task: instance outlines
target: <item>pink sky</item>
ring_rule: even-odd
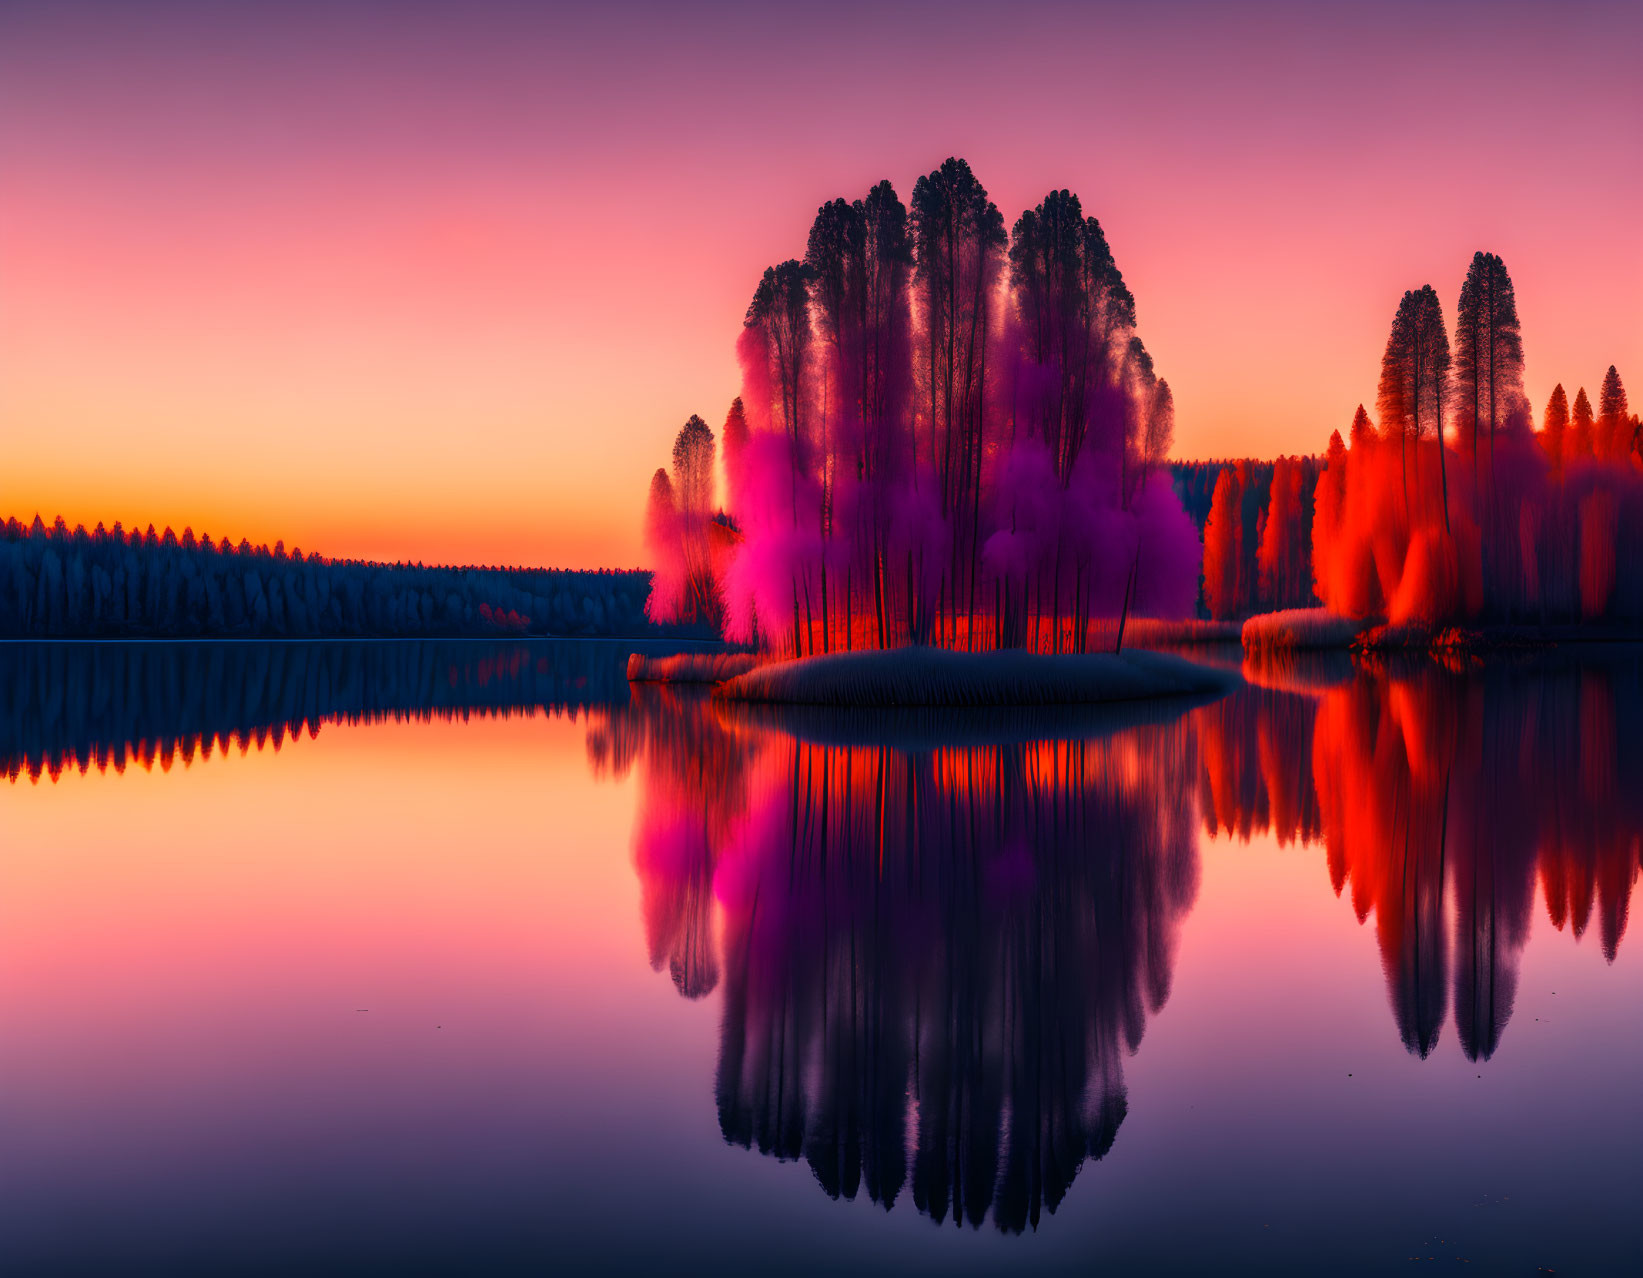
[[[1402,291],[1432,282],[1450,313],[1473,250],[1500,252],[1516,281],[1537,414],[1555,381],[1595,388],[1611,362],[1643,392],[1643,11],[1636,6],[1216,6],[987,6],[619,7],[561,14],[526,5],[109,5],[0,8],[0,513],[167,524],[349,556],[578,565],[635,564],[645,482],[689,412],[717,426],[738,387],[733,342],[758,272],[801,251],[816,205],[889,176],[902,193],[950,153],[967,157],[1009,221],[1055,186],[1072,188],[1101,220],[1138,301],[1141,332],[1178,401],[1180,457],[1314,452],[1372,394],[1387,326]]]

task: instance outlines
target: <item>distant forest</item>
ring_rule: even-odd
[[[60,517],[49,527],[37,515],[30,526],[13,519],[0,526],[0,637],[174,637],[207,636],[274,638],[426,637],[533,635],[638,637],[694,633],[689,626],[657,626],[643,613],[652,575],[647,571],[581,571],[495,567],[445,567],[329,559],[276,545],[271,548],[171,531],[69,528]]]
[[[1223,499],[1236,514],[1224,552],[1232,556],[1233,598],[1223,601],[1209,598],[1201,581],[1198,606],[1200,615],[1226,617],[1288,608],[1313,606],[1317,603],[1309,557],[1317,480],[1323,469],[1323,458],[1304,456],[1271,460],[1179,461],[1169,465],[1178,497],[1203,540],[1213,507],[1216,488],[1224,471],[1228,476]]]

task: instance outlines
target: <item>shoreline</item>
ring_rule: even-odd
[[[1549,649],[1571,644],[1643,644],[1643,627],[1588,626],[1577,623],[1532,624],[1495,622],[1478,625],[1418,622],[1393,624],[1377,618],[1359,619],[1340,617],[1320,607],[1255,614],[1244,620],[1239,638],[1244,652],[1252,656],[1298,651],[1338,651],[1355,653],[1412,652],[1438,656]]]

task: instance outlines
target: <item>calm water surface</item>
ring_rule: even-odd
[[[1634,649],[1571,650],[1484,665],[1326,661],[1246,670],[1247,687],[1215,703],[1034,716],[735,714],[678,689],[627,689],[623,645],[421,643],[0,646],[0,940],[0,1265],[6,1272],[965,1271],[1626,1273],[1643,1263],[1643,938],[1627,927],[1643,841],[1643,657]]]

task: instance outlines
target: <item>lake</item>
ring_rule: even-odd
[[[1627,920],[1643,857],[1643,652],[1597,645],[1478,660],[1300,660],[1245,669],[1245,687],[1218,701],[1001,715],[800,713],[717,706],[694,689],[627,686],[617,643],[0,644],[0,1255],[7,1273],[425,1271],[1380,1273],[1401,1268],[1604,1275],[1643,1265],[1643,937]]]

